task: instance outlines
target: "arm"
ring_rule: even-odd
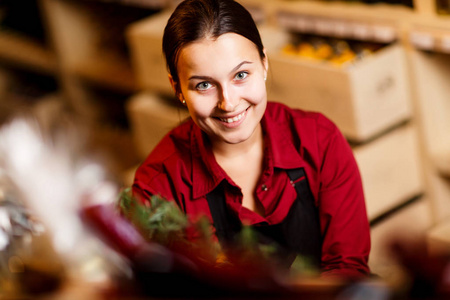
[[[336,127],[334,132],[329,138],[323,149],[323,162],[321,170],[321,181],[319,195],[319,203],[320,219],[323,238],[322,253],[322,276],[358,277],[368,275],[369,271],[367,263],[370,250],[370,229],[367,217],[363,190],[359,170],[350,147],[345,139]]]

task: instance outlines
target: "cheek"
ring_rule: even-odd
[[[245,94],[245,98],[254,103],[255,104],[257,104],[261,102],[266,101],[267,96],[266,89],[264,81],[258,81],[256,82],[255,82],[251,85],[243,89],[243,93]]]
[[[190,104],[188,107],[190,113],[193,118],[198,119],[209,117],[217,104],[216,102],[211,99],[206,97],[202,97],[201,99],[190,99]]]

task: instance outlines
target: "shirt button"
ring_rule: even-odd
[[[268,189],[268,187],[264,184],[262,184],[261,188],[263,191],[267,191]]]

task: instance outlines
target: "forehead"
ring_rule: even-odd
[[[214,67],[232,68],[243,61],[257,62],[260,61],[259,53],[255,44],[243,36],[233,33],[226,33],[215,39],[207,37],[189,44],[183,48],[180,52],[178,60],[178,72],[211,70]]]

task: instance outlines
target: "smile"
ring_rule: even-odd
[[[246,112],[246,109],[245,111],[238,115],[231,118],[219,118],[219,120],[223,121],[221,122],[231,123],[236,122],[242,119],[243,115],[244,116]]]

